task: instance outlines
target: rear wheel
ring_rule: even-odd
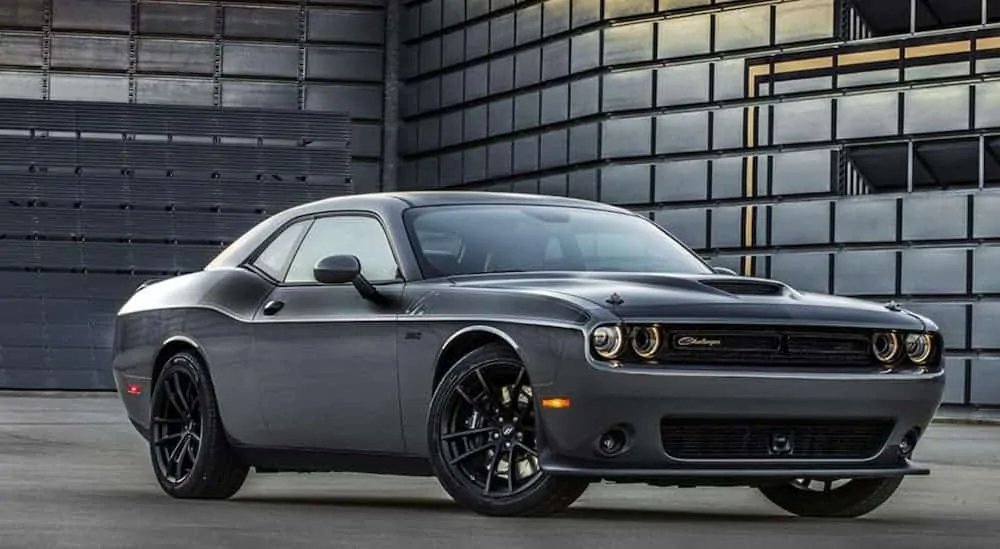
[[[177,498],[223,499],[231,497],[241,488],[249,472],[249,467],[238,460],[231,451],[224,434],[218,412],[213,388],[203,364],[199,358],[188,352],[181,352],[169,358],[152,390],[151,413],[150,452],[154,472],[161,487],[167,494]]]
[[[499,344],[491,344],[472,351],[461,359],[446,373],[433,396],[429,415],[428,438],[432,465],[442,486],[459,504],[481,514],[505,516],[542,516],[560,511],[572,504],[588,488],[589,480],[552,476],[540,470],[538,457],[534,398],[526,367],[509,347]]]
[[[784,484],[763,487],[759,490],[772,502],[790,513],[804,517],[841,518],[854,518],[870,513],[887,501],[896,492],[904,477],[891,477],[889,478],[857,479],[841,481],[800,479]]]

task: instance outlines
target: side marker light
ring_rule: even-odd
[[[137,395],[141,394],[142,390],[140,386],[138,385],[133,384],[129,384],[126,389],[128,394],[133,395]]]
[[[547,399],[542,399],[542,406],[546,408],[560,409],[569,408],[571,404],[570,400],[566,398],[551,398]]]

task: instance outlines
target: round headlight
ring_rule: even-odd
[[[917,364],[924,364],[930,357],[933,351],[933,345],[932,340],[929,334],[910,334],[906,336],[905,343],[906,352],[910,360]]]
[[[618,357],[624,347],[624,339],[622,329],[617,326],[603,326],[595,329],[592,334],[591,339],[592,349],[601,357],[607,359],[613,359]]]
[[[654,326],[637,327],[633,333],[631,343],[633,351],[641,358],[649,360],[654,357],[659,350],[661,345],[661,339],[659,330]]]
[[[880,332],[873,335],[872,346],[873,352],[878,360],[884,363],[889,363],[895,360],[900,350],[900,343],[898,335],[892,332]]]

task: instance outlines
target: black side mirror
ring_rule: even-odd
[[[325,284],[341,284],[350,282],[364,298],[377,302],[381,297],[377,290],[361,273],[361,265],[359,259],[353,255],[335,255],[321,259],[315,266],[313,271],[314,277],[318,282]]]
[[[350,255],[338,255],[326,257],[318,261],[313,270],[314,278],[319,282],[326,284],[340,284],[354,281],[357,277],[361,276],[361,267],[360,262],[356,256]]]
[[[716,266],[712,267],[712,270],[717,274],[733,276],[739,276],[738,273],[731,269],[726,267]]]

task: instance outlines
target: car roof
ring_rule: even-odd
[[[609,211],[623,212],[628,210],[595,201],[559,196],[501,192],[477,191],[455,191],[408,191],[367,193],[326,198],[305,205],[311,210],[323,210],[329,208],[337,208],[350,207],[353,202],[370,202],[374,200],[396,200],[401,201],[412,207],[482,204],[510,204],[584,207]]]
[[[208,264],[207,269],[234,266],[270,237],[273,232],[288,221],[297,217],[349,210],[369,210],[384,213],[411,208],[433,206],[492,204],[519,205],[541,205],[586,208],[596,210],[632,214],[629,210],[594,201],[559,196],[479,191],[414,191],[365,193],[332,197],[298,205],[273,215],[242,235]]]

